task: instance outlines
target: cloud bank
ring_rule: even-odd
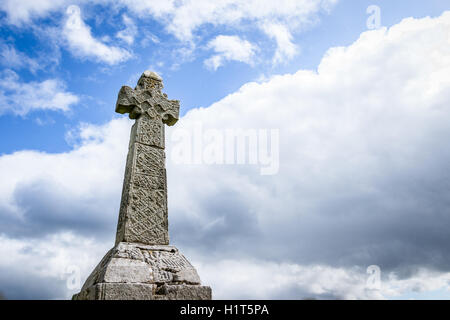
[[[59,22],[56,27],[60,32],[52,39],[57,42],[60,36],[65,40],[63,45],[77,58],[88,59],[113,65],[121,63],[131,58],[131,51],[117,46],[112,46],[93,36],[92,29],[81,17],[81,9],[89,10],[92,6],[100,6],[108,12],[109,18],[116,16],[118,12],[125,12],[121,17],[126,28],[114,32],[115,36],[122,40],[128,45],[128,49],[133,45],[137,36],[145,37],[146,32],[153,31],[142,24],[151,20],[159,24],[166,34],[173,36],[175,42],[192,56],[194,51],[203,40],[211,41],[220,34],[220,27],[232,31],[245,30],[267,36],[275,41],[276,45],[273,61],[276,63],[293,58],[298,51],[293,41],[293,34],[301,32],[306,28],[317,23],[321,14],[329,12],[339,0],[283,0],[275,2],[268,0],[233,0],[219,1],[197,0],[142,1],[128,0],[112,1],[106,0],[88,1],[80,0],[70,2],[66,0],[36,2],[27,0],[17,1],[6,0],[0,3],[0,10],[6,14],[5,22],[20,28],[31,27],[40,20],[48,18]],[[218,60],[224,60],[224,55],[215,55],[211,61],[212,66],[218,65]],[[211,34],[198,31],[206,26],[210,29]],[[48,30],[44,30],[43,34],[48,37]],[[139,27],[141,35],[137,33]]]
[[[236,36],[219,35],[208,43],[207,47],[213,50],[216,54],[204,61],[206,66],[211,69],[216,70],[226,62],[224,61],[236,61],[243,62],[249,64],[253,64],[253,58],[258,48],[247,40],[244,40]]]
[[[67,18],[62,32],[67,41],[67,44],[71,52],[76,56],[82,58],[91,58],[97,61],[104,62],[111,65],[128,60],[131,56],[131,53],[125,49],[114,46],[108,46],[99,40],[93,37],[91,33],[90,27],[85,24],[81,17],[81,11],[79,7],[71,4],[66,10]],[[122,33],[118,33],[130,42],[130,35]]]
[[[64,82],[58,79],[50,79],[39,82],[23,82],[19,78],[18,74],[11,70],[7,69],[0,73],[0,115],[7,112],[23,116],[34,110],[44,110],[69,111],[71,106],[79,102],[79,97],[72,93],[66,91]]]
[[[329,49],[316,70],[300,70],[294,74],[278,75],[263,83],[248,83],[236,92],[206,108],[190,110],[167,134],[169,209],[171,239],[198,267],[204,282],[213,286],[216,298],[384,298],[410,291],[448,288],[450,265],[449,173],[450,149],[446,141],[450,133],[450,37],[450,12],[437,18],[407,19],[391,28],[365,32],[350,46]],[[101,257],[108,246],[112,246],[130,126],[130,120],[120,118],[102,126],[83,125],[79,131],[79,142],[70,153],[56,154],[22,151],[0,157],[0,200],[3,243],[18,241],[10,250],[12,264],[39,257],[39,253],[19,248],[51,238],[76,236],[77,244],[56,240],[47,245],[50,274],[32,273],[33,266],[23,265],[22,270],[38,281],[44,279],[57,284],[61,294],[69,294],[57,273],[67,264],[83,263],[83,280]],[[276,176],[260,176],[258,168],[246,165],[234,166],[175,165],[170,159],[170,137],[177,128],[190,130],[198,121],[208,128],[280,128],[280,171]],[[382,288],[377,291],[368,291],[365,285],[368,265],[378,265],[382,272]],[[69,257],[61,257],[57,252],[76,252]],[[77,252],[88,255],[82,260]]]

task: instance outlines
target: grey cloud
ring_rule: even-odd
[[[262,128],[287,128],[281,135],[280,174],[264,178],[248,168],[198,166],[196,170],[168,165],[170,242],[212,263],[226,259],[240,262],[244,259],[271,264],[292,263],[297,266],[324,265],[333,268],[357,268],[363,276],[366,267],[373,264],[379,265],[384,273],[393,272],[401,278],[411,277],[421,268],[450,272],[450,170],[450,148],[447,142],[450,133],[448,101],[448,82],[436,80],[431,86],[428,80],[450,66],[438,54],[448,53],[438,37],[420,37],[422,42],[410,42],[417,30],[433,30],[434,26],[448,25],[450,14],[440,18],[408,21],[395,27],[397,31],[384,34],[373,32],[361,37],[357,45],[335,50],[327,55],[317,73],[301,71],[297,74],[277,77],[264,84],[250,84],[209,108],[195,110],[181,119],[179,124],[201,121],[222,129],[218,113],[238,127],[243,121]],[[99,242],[114,234],[121,192],[79,196],[45,179],[18,186],[13,195],[16,203],[24,212],[24,220],[13,219],[4,211],[0,232],[12,237],[39,237],[69,229],[82,235],[95,236]],[[310,296],[307,285],[287,287],[278,297],[301,298]],[[331,288],[321,298],[339,297]],[[287,269],[274,267],[265,271],[282,272]],[[130,134],[127,127],[119,137]],[[109,184],[121,183],[110,177]],[[378,80],[376,88],[372,88],[374,78]],[[393,37],[382,42],[379,37]],[[377,61],[376,69],[369,61]],[[270,113],[276,105],[277,113]]]
[[[261,236],[256,216],[250,208],[251,202],[245,195],[234,190],[221,189],[219,193],[208,194],[203,198],[198,200],[201,204],[200,211],[195,213],[210,222],[206,224],[198,219],[189,218],[187,212],[177,211],[169,213],[171,230],[170,229],[171,238],[174,243],[178,243],[210,253],[219,250],[240,246],[242,241],[249,243],[253,243],[259,241]]]
[[[66,190],[61,186],[50,180],[42,179],[25,184],[19,184],[14,191],[14,201],[23,213],[23,217],[3,209],[2,215],[2,223],[0,227],[0,232],[13,238],[40,238],[63,231],[71,231],[86,236],[94,236],[99,239],[109,238],[115,231],[120,195],[116,195],[116,201],[99,198],[94,193],[89,197],[78,198],[73,196],[70,190]]]
[[[58,298],[63,299],[67,296],[66,282],[65,280],[61,280],[51,277],[46,277],[38,276],[21,268],[20,269],[10,268],[0,268],[0,290],[3,294],[4,298],[10,300],[17,300],[15,299],[26,300],[30,299],[37,300],[45,300]]]
[[[173,239],[207,255],[213,255],[217,258],[246,256],[277,261],[286,261],[302,264],[323,264],[344,267],[378,265],[385,271],[394,271],[401,277],[408,277],[421,266],[446,272],[450,270],[450,192],[450,172],[447,167],[450,162],[450,148],[445,144],[450,128],[445,128],[441,137],[434,137],[439,143],[422,144],[415,147],[414,157],[403,167],[384,160],[389,158],[379,153],[372,155],[378,159],[374,170],[366,172],[364,166],[355,167],[345,176],[339,166],[330,168],[331,174],[336,175],[338,183],[329,180],[323,175],[317,176],[319,183],[308,180],[284,185],[278,193],[285,194],[277,200],[277,191],[272,192],[272,199],[268,198],[267,203],[276,202],[277,209],[261,207],[259,214],[263,216],[280,216],[274,223],[266,224],[258,220],[257,216],[251,213],[254,209],[254,199],[244,191],[240,192],[225,189],[218,193],[194,189],[190,191],[193,197],[199,201],[201,212],[196,212],[207,221],[218,219],[221,223],[211,223],[206,227],[199,221],[188,219],[188,212],[170,212]],[[290,177],[281,175],[274,177],[274,186],[283,184]],[[400,158],[404,155],[391,149],[389,156]],[[429,132],[423,132],[424,136],[433,135],[431,126]],[[343,150],[341,156],[345,159],[347,151]],[[304,176],[299,169],[295,176]],[[291,199],[288,194],[295,195]]]

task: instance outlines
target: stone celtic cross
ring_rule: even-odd
[[[179,100],[168,100],[166,93],[162,93],[163,85],[161,77],[154,72],[146,71],[140,78],[135,89],[125,86],[121,87],[116,104],[116,112],[123,114],[128,113],[130,119],[137,119],[132,127],[127,160],[119,216],[116,238],[116,244],[123,242],[131,242],[152,245],[169,245],[168,226],[167,191],[165,160],[164,124],[171,126],[177,122],[179,115]]]
[[[80,291],[73,296],[73,300],[122,300],[126,299],[151,300],[210,300],[212,296],[211,287],[202,285],[197,271],[175,246],[169,245],[167,201],[167,189],[164,144],[164,125],[175,125],[179,116],[179,101],[167,99],[167,95],[162,92],[163,86],[162,79],[155,73],[146,70],[140,78],[135,89],[125,86],[121,87],[116,105],[116,112],[123,114],[128,113],[130,118],[136,120],[132,128],[127,159],[115,245],[106,254],[89,276]]]

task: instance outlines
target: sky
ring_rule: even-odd
[[[134,86],[144,70],[152,70],[161,75],[168,98],[180,100],[180,120],[166,131],[170,239],[197,268],[203,283],[212,287],[214,299],[450,299],[450,148],[447,142],[450,131],[450,10],[448,0],[371,0],[187,1],[140,1],[0,0],[0,10],[0,202],[0,291],[7,299],[67,299],[74,295],[114,241],[128,142],[133,121],[113,111],[121,85]],[[201,139],[220,147],[217,137],[231,129],[271,134],[270,147],[276,165],[270,174],[263,174],[261,152],[255,163],[224,163],[203,157],[200,161],[177,161],[176,151],[195,141],[195,132],[202,131]]]

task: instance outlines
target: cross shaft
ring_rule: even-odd
[[[167,99],[167,95],[162,92],[163,86],[162,79],[155,73],[146,71],[140,78],[135,89],[125,86],[121,87],[116,104],[116,112],[123,114],[128,112],[130,119],[136,120],[131,130],[129,149],[128,153],[122,194],[116,238],[116,244],[120,242],[133,242],[152,245],[169,245],[167,199],[167,186],[165,162],[164,124],[173,125],[177,122],[179,115],[179,101]]]

